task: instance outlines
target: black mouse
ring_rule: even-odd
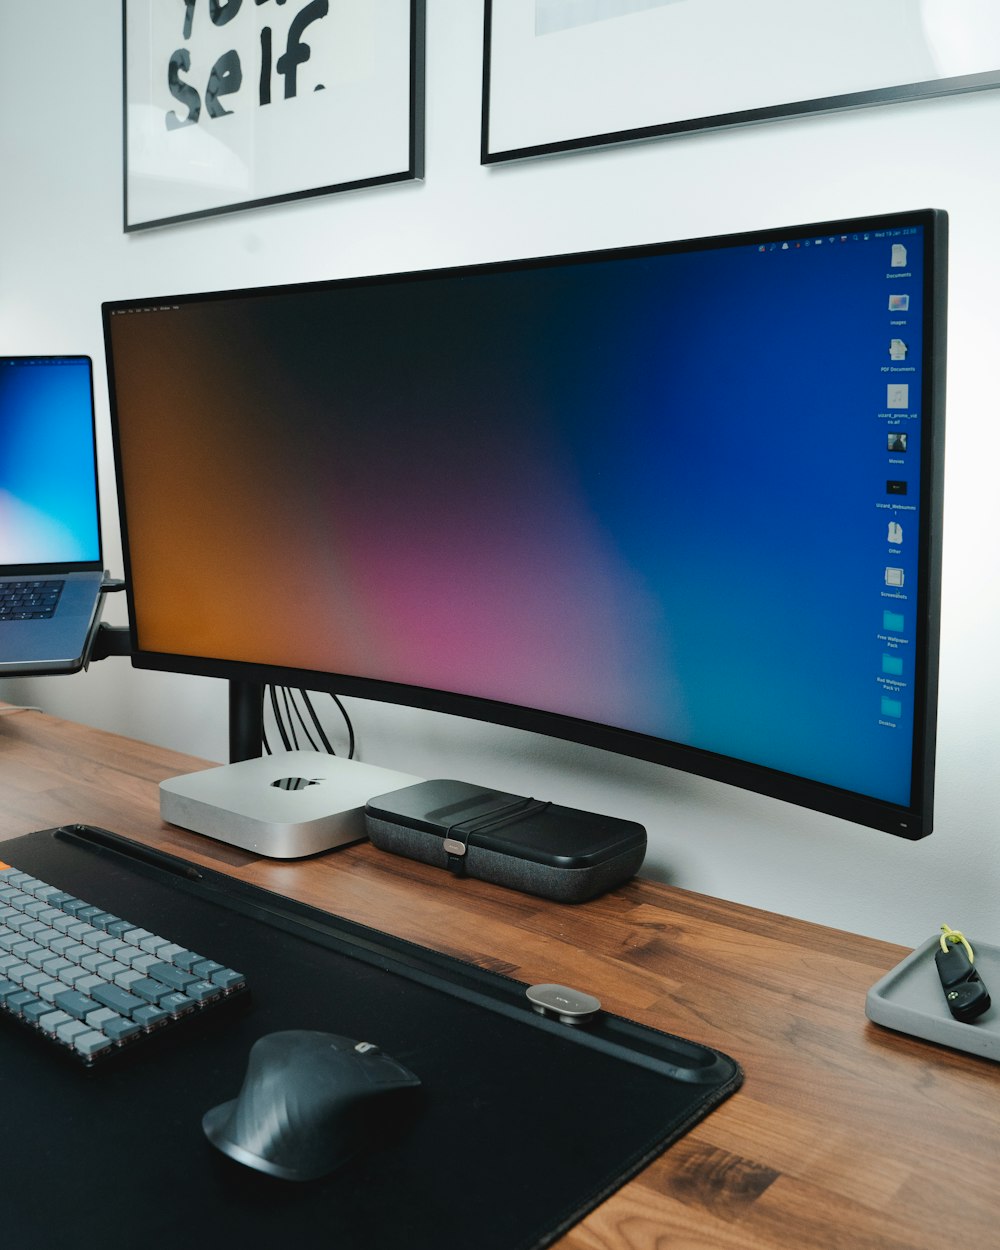
[[[327,1033],[295,1029],[266,1035],[253,1044],[243,1085],[237,1098],[211,1109],[203,1116],[202,1127],[210,1142],[234,1160],[272,1176],[295,1181],[314,1180],[334,1170],[362,1149],[369,1148],[406,1118],[409,1091],[421,1085],[417,1077],[374,1045]]]

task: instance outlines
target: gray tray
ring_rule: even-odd
[[[934,960],[934,953],[939,945],[939,935],[930,938],[875,984],[866,995],[866,1015],[875,1023],[926,1040],[998,1061],[1000,1055],[1000,948],[969,939],[975,953],[975,964],[993,999],[991,1007],[973,1023],[963,1023],[955,1020],[948,1011]]]

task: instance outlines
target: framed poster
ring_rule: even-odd
[[[1000,6],[993,0],[721,0],[486,0],[481,160],[486,163],[844,108],[1000,86]]]
[[[164,0],[122,0],[124,59],[124,229],[130,231],[326,193],[422,177],[424,0]]]

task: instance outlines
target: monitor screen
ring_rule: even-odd
[[[661,762],[913,838],[931,831],[942,466],[946,217],[925,211],[560,257],[290,286],[106,303],[104,316],[135,663],[148,667],[268,681],[422,706],[530,729]]]
[[[85,356],[0,357],[0,573],[52,564],[66,567],[100,565],[101,554],[91,361]]]

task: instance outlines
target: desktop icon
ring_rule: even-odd
[[[905,341],[899,338],[891,338],[889,346],[889,351],[890,359],[894,361],[901,361],[906,359],[908,352],[908,347]]]
[[[886,567],[885,572],[885,585],[892,587],[901,588],[904,584],[904,569],[896,567]]]
[[[882,715],[896,720],[902,716],[902,703],[898,700],[892,699],[886,696],[882,696],[881,701],[881,711]]]
[[[891,676],[903,676],[903,661],[901,656],[892,655],[887,653],[883,653],[882,658],[882,672]]]
[[[899,432],[889,432],[887,439],[887,449],[890,453],[901,454],[905,453],[907,449],[907,434]]]
[[[892,495],[907,495],[908,485],[906,481],[896,480],[887,480],[886,485],[886,493]]]
[[[907,250],[904,244],[894,243],[891,248],[891,267],[896,268],[902,268],[906,266],[907,262]]]
[[[907,312],[909,309],[909,304],[910,298],[909,294],[890,294],[888,306],[889,311],[894,312]]]
[[[891,409],[900,409],[907,408],[909,404],[909,387],[908,383],[897,383],[888,383],[887,390],[887,406]]]
[[[904,632],[904,618],[902,613],[898,613],[885,609],[883,612],[883,629],[890,632],[896,633],[900,633]]]
[[[889,521],[888,526],[887,542],[891,544],[898,545],[902,544],[903,538],[903,530],[901,524],[895,521]]]

